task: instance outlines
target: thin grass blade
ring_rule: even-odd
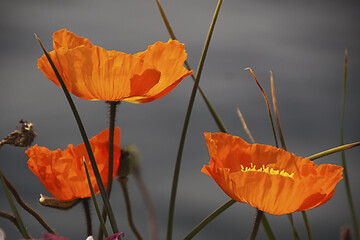
[[[219,0],[218,4],[215,11],[214,15],[208,34],[200,60],[194,84],[190,98],[185,118],[181,137],[175,166],[171,195],[169,211],[167,233],[167,240],[172,240],[172,235],[173,223],[175,207],[176,195],[180,170],[181,162],[187,131],[189,125],[191,114],[193,107],[197,90],[199,85],[200,78],[205,61],[210,42],[214,29],[219,13],[223,1]]]
[[[349,175],[348,173],[346,160],[345,153],[343,150],[341,153],[342,163],[344,170],[343,169],[344,177],[344,181],[349,205],[353,223],[354,232],[356,239],[360,240],[359,224],[358,223],[356,215],[355,207],[353,201],[350,184]],[[344,119],[346,92],[347,80],[347,76],[348,56],[347,49],[345,49],[344,58],[344,68],[343,83],[342,94],[341,115],[340,137],[340,144],[343,145],[344,143]]]
[[[209,223],[219,215],[235,203],[236,203],[236,201],[232,199],[231,199],[216,210],[206,218],[193,229],[184,239],[185,240],[189,240],[191,239],[199,232]]]
[[[208,99],[203,91],[199,85],[198,89],[201,95],[205,102],[205,103],[209,110],[218,127],[220,131],[226,133],[227,131],[225,126],[223,122]],[[173,40],[177,40],[177,39],[173,30],[159,1],[157,0],[156,1],[156,2],[163,20],[168,32],[170,36]],[[187,60],[185,60],[184,64],[188,70],[192,70]],[[195,78],[193,74],[191,76],[195,82]]]
[[[355,147],[360,145],[360,141],[358,142],[343,145],[333,148],[329,149],[319,153],[309,156],[308,158],[313,161],[322,157],[336,153],[342,151]]]
[[[246,68],[243,70],[249,70],[251,74],[259,88],[263,96],[266,103],[267,108],[271,125],[273,133],[275,144],[277,148],[278,146],[278,144],[277,137],[273,121],[273,119],[269,102],[266,94],[258,80],[253,71],[251,68]]]
[[[91,183],[90,176],[87,165],[84,159],[83,162],[85,169],[88,182],[89,188],[91,193],[91,197],[93,201],[96,211],[100,224],[100,226],[106,238],[107,236],[108,238],[108,233],[106,228],[105,223],[101,215],[100,208],[99,208],[97,200]]]
[[[4,179],[2,171],[0,169],[0,177],[1,183],[3,187],[7,198],[13,213],[16,221],[16,225],[18,228],[23,237],[27,239],[31,239],[31,237],[28,232],[17,209],[15,204],[12,198],[9,190],[6,183],[5,179]]]
[[[269,240],[275,240],[276,238],[267,219],[265,214],[263,214],[261,220],[264,229],[267,236]],[[237,108],[237,112],[242,124],[243,128],[247,134],[250,139],[251,143],[255,144],[255,140],[252,135],[250,131],[247,126],[246,122],[239,108]],[[258,211],[257,215],[258,215],[260,210],[256,210]]]
[[[66,86],[63,81],[50,56],[44,47],[37,35],[35,34],[36,39],[38,40],[39,44],[47,58],[56,75],[61,86],[68,101],[78,126],[86,148],[93,170],[100,192],[108,215],[110,223],[112,227],[114,234],[119,232],[111,206],[102,180],[89,142],[86,132],[74,103]]]

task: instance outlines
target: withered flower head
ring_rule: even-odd
[[[15,130],[3,139],[0,143],[0,147],[5,144],[7,144],[19,147],[27,147],[31,145],[34,139],[37,135],[34,131],[33,126],[34,128],[34,124],[30,122],[22,120],[21,119],[17,126],[17,129]]]

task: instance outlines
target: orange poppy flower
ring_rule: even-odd
[[[317,165],[307,158],[298,157],[293,154],[273,146],[257,144],[249,144],[240,138],[223,133],[205,133],[205,137],[211,159],[208,166],[202,167],[202,172],[207,174],[213,178],[224,192],[231,198],[237,201],[247,203],[265,212],[276,215],[291,213],[297,211],[304,211],[322,205],[332,197],[336,185],[342,178],[342,167],[329,164]]]
[[[66,150],[62,151],[59,149],[52,151],[44,147],[41,147],[36,145],[30,148],[25,152],[29,158],[28,162],[27,162],[30,169],[41,181],[47,190],[57,198],[64,201],[68,201],[79,198],[86,198],[92,196],[89,187],[83,162],[84,157],[89,169],[90,177],[95,193],[99,193],[99,190],[84,143],[74,147],[71,143]],[[108,174],[108,149],[109,129],[106,129],[91,139],[89,140],[104,185],[107,186]],[[113,179],[116,175],[119,167],[120,149],[120,129],[115,127],[114,138],[114,164]]]
[[[92,44],[88,39],[80,37],[69,31],[63,29],[53,33],[53,51],[49,53],[66,86],[70,92],[79,97],[88,100],[120,101],[121,100],[136,103],[144,103],[153,101],[162,97],[167,94],[180,83],[180,81],[193,73],[183,67],[187,55],[185,52],[184,45],[175,40],[170,40],[166,43],[158,42],[151,46],[145,51],[133,55],[115,51],[108,51],[98,46]],[[59,81],[44,54],[38,61],[38,66],[49,79],[59,86]]]

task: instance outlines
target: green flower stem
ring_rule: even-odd
[[[293,219],[291,212],[290,214],[287,214],[288,218],[292,228],[293,236],[295,240],[300,240],[300,238],[296,229]]]
[[[75,118],[85,145],[93,170],[103,201],[109,217],[110,223],[112,227],[114,234],[119,232],[111,206],[103,183],[90,145],[88,138],[81,120],[74,103],[69,92],[53,62],[51,58],[41,42],[35,33],[35,35],[41,47],[56,75],[61,86],[68,101],[72,111]]]
[[[133,220],[131,207],[131,203],[128,191],[127,182],[128,181],[127,177],[119,177],[118,180],[121,186],[124,196],[126,206],[127,210],[127,216],[129,223],[130,226],[133,232],[138,240],[142,240],[143,239],[136,227],[134,222]]]
[[[267,219],[265,213],[261,219],[263,226],[265,232],[269,240],[276,240],[276,238]]]
[[[337,153],[337,152],[346,150],[360,145],[360,141],[358,142],[352,143],[343,145],[333,148],[327,150],[310,156],[308,158],[313,161],[319,158],[332,154]]]
[[[312,232],[311,229],[309,221],[307,216],[306,211],[302,211],[302,214],[306,228],[308,234],[308,238],[309,240],[313,240]]]
[[[236,201],[232,199],[231,199],[216,210],[201,222],[183,239],[185,240],[189,240],[191,239],[199,232],[209,223],[213,220],[219,215],[235,203],[236,203]]]
[[[14,202],[12,198],[3,175],[2,171],[0,169],[0,177],[1,183],[3,187],[7,198],[12,210],[16,220],[16,225],[18,228],[20,232],[25,239],[31,239],[31,237],[27,231],[25,226],[16,207]]]
[[[359,224],[358,223],[355,209],[351,192],[350,182],[347,167],[345,153],[343,150],[341,153],[344,176],[344,180],[347,196],[351,214],[352,218],[354,231],[356,239],[360,240]],[[345,50],[344,57],[345,55],[344,64],[344,68],[343,83],[342,94],[341,115],[340,136],[340,144],[343,145],[344,143],[344,119],[346,91],[347,75],[347,67],[348,63],[347,56],[347,51],[345,48]]]
[[[219,0],[208,34],[200,61],[196,75],[194,84],[189,102],[183,128],[179,146],[175,167],[172,186],[170,203],[169,210],[168,222],[167,233],[167,240],[171,240],[172,238],[173,223],[175,207],[176,195],[181,164],[181,160],[187,131],[195,99],[196,94],[199,84],[200,79],[206,56],[209,46],[211,38],[219,12],[221,5],[223,1]]]
[[[251,240],[255,240],[256,238],[257,233],[259,228],[260,222],[262,218],[263,214],[263,211],[257,209],[257,212],[254,224],[253,229],[251,233],[251,235],[249,239]]]
[[[199,85],[198,88],[198,89],[201,95],[204,100],[206,105],[208,108],[218,127],[220,131],[226,133],[227,131],[224,124],[219,116],[213,107],[210,102],[207,98],[205,94],[200,87]],[[177,39],[168,20],[164,11],[159,1],[160,0],[156,0],[156,2],[163,20],[171,39],[176,40],[178,40]],[[185,65],[188,70],[191,70],[191,68],[187,60],[185,60]],[[196,79],[193,74],[191,76],[194,81],[196,80]]]
[[[90,177],[87,165],[86,164],[85,160],[83,160],[84,165],[88,182],[89,188],[91,193],[91,197],[93,201],[96,211],[100,223],[100,227],[102,231],[105,235],[105,237],[108,237],[108,233],[106,229],[105,223],[101,215],[100,211],[95,194],[92,186]]]
[[[15,199],[21,207],[33,216],[34,216],[37,221],[50,233],[55,234],[55,232],[46,222],[41,216],[22,199],[20,195],[15,188],[8,180],[3,174],[3,177],[6,183],[8,188],[12,193],[15,198]]]

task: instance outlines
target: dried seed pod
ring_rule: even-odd
[[[31,145],[34,139],[37,135],[34,131],[34,124],[30,122],[22,120],[21,119],[18,125],[17,124],[17,129],[15,130],[3,139],[0,143],[0,147],[5,144],[7,144],[19,147],[27,147]]]

